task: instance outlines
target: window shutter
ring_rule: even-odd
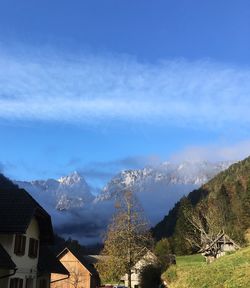
[[[25,254],[26,242],[26,236],[23,236],[22,234],[21,239],[21,254],[24,255]]]
[[[38,240],[34,239],[35,238],[30,238],[29,243],[29,254],[28,252],[29,257],[34,258],[36,258],[38,253],[37,254],[38,250]]]
[[[17,255],[21,255],[20,256],[25,254],[26,242],[26,236],[22,235],[16,234],[15,239],[14,249],[14,253]]]
[[[17,254],[19,253],[19,249],[21,241],[20,235],[16,235],[15,238],[15,240],[14,253]]]

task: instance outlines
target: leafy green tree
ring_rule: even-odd
[[[169,254],[171,253],[169,240],[166,238],[164,238],[157,242],[154,250],[154,254],[156,255],[161,266],[162,271],[164,271],[169,267],[170,263],[170,259]]]

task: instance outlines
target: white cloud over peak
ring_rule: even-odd
[[[109,55],[98,56],[88,55],[59,55],[46,51],[32,55],[13,53],[7,53],[0,49],[0,119],[31,121],[60,121],[84,124],[100,123],[104,120],[109,121],[121,121],[138,123],[165,124],[180,126],[191,126],[215,128],[220,128],[232,124],[244,126],[250,124],[250,114],[248,110],[250,103],[250,70],[228,65],[224,65],[206,61],[188,62],[184,60],[165,61],[152,64],[139,63],[136,59],[122,56],[113,57]]]
[[[184,150],[180,151],[175,154],[171,156],[170,160],[179,162],[182,161],[238,161],[250,156],[250,140],[246,140],[244,141],[240,141],[233,144],[218,143],[212,145],[196,146],[186,147]]]

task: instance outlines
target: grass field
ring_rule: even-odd
[[[203,257],[200,255],[183,256],[177,257],[177,265],[171,266],[163,275],[163,277],[167,282],[170,288],[242,288],[250,288],[250,247],[247,247],[232,254],[223,256],[211,264],[206,264]]]

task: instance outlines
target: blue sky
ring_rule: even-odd
[[[209,0],[163,1],[93,0],[89,1],[41,0],[32,1],[0,0],[0,169],[8,176],[15,179],[36,179],[61,176],[77,169],[83,172],[89,182],[102,184],[112,175],[121,169],[154,165],[162,161],[241,159],[249,154],[250,148],[250,97],[250,1]]]

